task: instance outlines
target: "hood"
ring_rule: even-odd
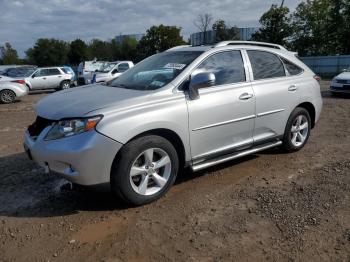
[[[340,74],[335,77],[337,79],[350,80],[350,72],[344,72]]]
[[[82,117],[93,111],[112,106],[117,106],[128,101],[127,105],[131,103],[129,100],[137,99],[142,96],[147,97],[147,92],[106,86],[97,84],[95,85],[90,85],[82,87],[73,88],[51,94],[39,101],[36,107],[37,115],[52,120],[58,120],[63,118]]]

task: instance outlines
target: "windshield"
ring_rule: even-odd
[[[176,77],[203,52],[199,51],[174,51],[172,52],[165,52],[154,55],[146,59],[139,63],[134,67],[125,72],[111,83],[111,86],[116,87],[138,90],[144,90],[142,91],[159,89],[172,81]]]
[[[97,71],[98,72],[107,73],[113,69],[117,64],[118,63],[106,63],[102,65]]]

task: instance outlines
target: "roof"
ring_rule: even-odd
[[[269,43],[264,42],[244,41],[224,41],[213,45],[193,46],[186,45],[184,46],[180,46],[174,47],[166,51],[206,51],[210,49],[223,47],[230,46],[237,46],[237,48],[243,48],[247,46],[252,46],[264,48],[269,48],[277,50],[285,51],[289,51],[287,49],[280,45]]]

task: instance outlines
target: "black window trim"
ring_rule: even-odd
[[[289,72],[287,71],[285,66],[280,56],[280,54],[275,53],[268,50],[254,49],[245,49],[247,53],[247,56],[249,60],[249,64],[251,73],[251,78],[252,76],[251,82],[265,81],[268,80],[280,79],[288,77],[290,77]],[[285,76],[271,77],[270,78],[256,79],[254,77],[253,68],[251,64],[251,62],[248,51],[255,51],[266,52],[275,55],[279,59],[283,66],[285,72]]]
[[[286,72],[286,76],[289,77],[294,77],[302,75],[305,71],[303,68],[297,65],[293,62],[292,62],[288,59],[285,57],[281,55],[278,55],[278,56],[282,63],[284,67]],[[282,58],[289,62],[290,63],[296,66],[301,69],[301,72],[298,74],[294,75],[290,74],[285,64],[282,59]]]
[[[227,52],[237,51],[239,52],[241,56],[244,69],[245,77],[245,81],[240,82],[223,84],[210,87],[202,88],[200,89],[205,89],[229,86],[236,85],[246,84],[250,82],[249,79],[249,70],[247,67],[246,61],[244,57],[243,50],[244,49],[227,49],[223,50],[219,50],[215,52],[209,54],[202,59],[190,72],[181,82],[177,85],[176,90],[182,92],[186,91],[181,88],[185,83],[185,82],[190,80],[190,77],[194,71],[198,69],[198,68],[201,64],[212,56],[220,53]]]

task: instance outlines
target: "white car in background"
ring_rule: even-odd
[[[26,83],[31,91],[32,90],[53,89],[60,90],[67,89],[71,87],[72,83],[72,74],[63,70],[62,67],[47,67],[45,68],[39,68],[36,70],[29,76],[25,78]]]
[[[28,88],[24,79],[12,79],[9,81],[0,81],[0,103],[6,104],[11,103],[12,103],[17,99],[15,98],[21,97],[28,94]]]
[[[100,69],[105,64],[109,62],[103,61],[99,61],[93,60],[95,61],[85,61],[81,62],[78,66],[78,85],[82,85],[89,84],[89,81],[91,81],[92,77],[96,70]]]
[[[350,94],[350,68],[346,69],[340,74],[334,77],[332,81],[330,86],[330,90],[333,94],[340,93],[346,93]]]
[[[110,62],[106,63],[99,69],[95,71],[96,76],[94,76],[93,75],[91,80],[89,81],[91,82],[94,77],[96,77],[95,82],[98,83],[106,83],[116,78],[126,71],[134,66],[133,62],[131,61],[117,61],[115,62]]]

